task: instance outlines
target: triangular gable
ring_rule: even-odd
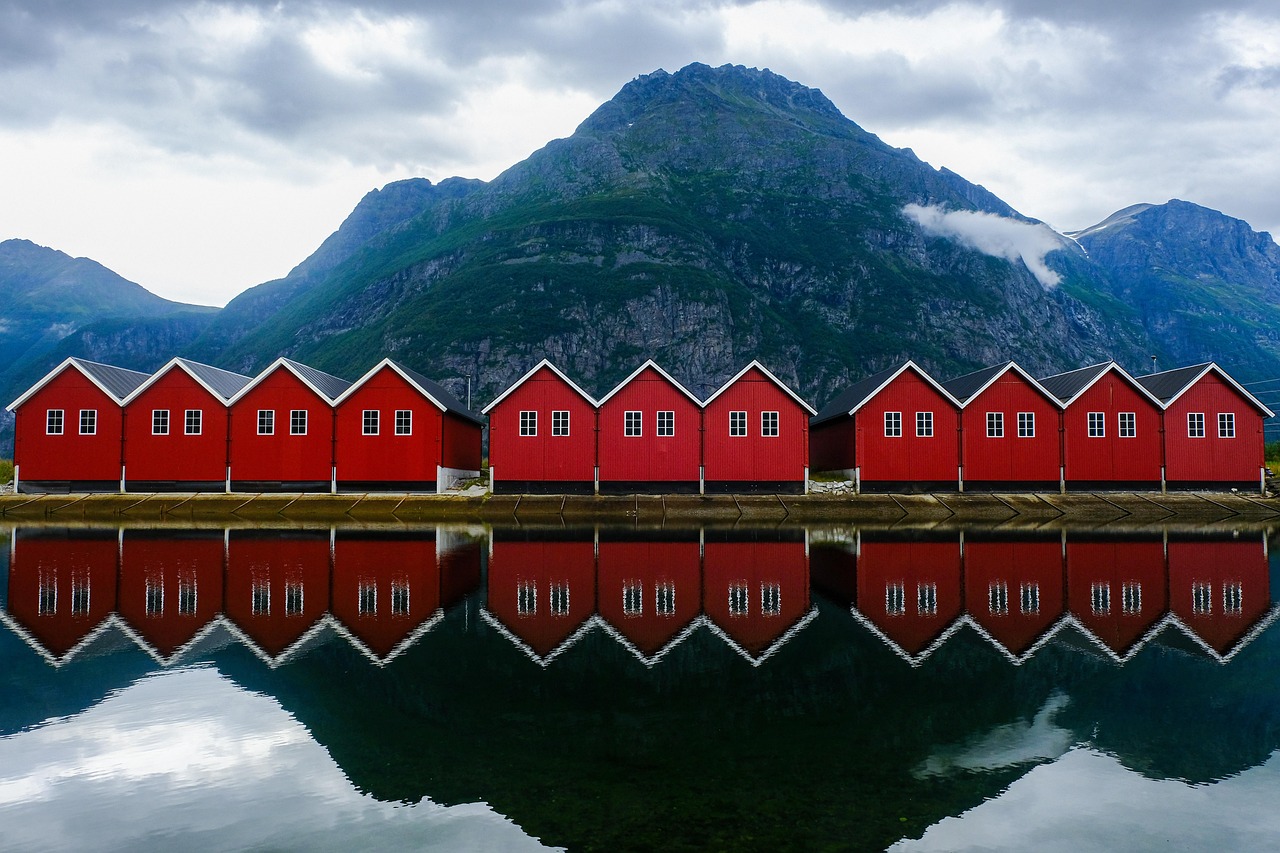
[[[885,370],[864,379],[848,387],[817,414],[810,426],[852,415],[908,369],[912,370],[945,398],[958,408],[962,405],[954,395],[910,359],[898,367]]]
[[[598,409],[599,403],[571,380],[550,361],[544,358],[540,362],[504,391],[480,412],[487,415],[491,410],[544,367],[548,369],[584,399],[594,407]]]
[[[1161,399],[1163,408],[1168,409],[1188,390],[1210,372],[1214,372],[1237,392],[1244,399],[1267,418],[1275,417],[1275,413],[1250,393],[1214,362],[1208,362],[1203,364],[1190,366],[1138,377],[1137,381],[1155,397]]]
[[[6,407],[6,411],[14,411],[68,368],[75,368],[101,391],[118,404],[123,404],[123,400],[148,378],[148,374],[108,365],[88,361],[74,357],[69,357],[47,374],[17,399]]]
[[[334,399],[333,406],[337,406],[353,395],[384,368],[390,368],[442,412],[452,413],[482,426],[483,420],[460,402],[440,384],[388,358],[384,358],[359,379]]]
[[[282,368],[288,371],[323,400],[332,406],[336,397],[340,395],[350,387],[351,383],[280,356],[227,402],[228,407],[233,405],[249,393],[277,370]]]
[[[1157,407],[1162,408],[1162,402],[1156,397],[1135,378],[1114,361],[1110,361],[1054,375],[1038,380],[1040,385],[1060,400],[1064,408],[1068,407],[1108,373],[1114,372]]]
[[[603,407],[606,402],[625,387],[649,367],[656,372],[664,379],[683,394],[697,406],[701,408],[703,404],[686,388],[650,358],[607,394],[598,401],[597,407]]]
[[[241,390],[252,381],[250,377],[184,359],[176,356],[141,384],[121,402],[126,406],[174,369],[180,369],[186,373],[210,394],[225,404]]]
[[[1057,408],[1064,408],[1062,401],[1044,387],[1033,377],[1012,360],[1003,364],[983,369],[948,381],[942,384],[956,400],[963,400],[960,408],[965,408],[979,396],[1008,372],[1014,371],[1049,402]]]
[[[754,368],[758,370],[769,380],[794,400],[806,411],[812,416],[818,414],[813,408],[784,383],[775,376],[757,360],[752,360],[750,363],[724,384],[701,404],[704,408],[708,406],[720,395],[732,386]]]

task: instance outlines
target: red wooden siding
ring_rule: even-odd
[[[1270,578],[1268,560],[1260,540],[1255,538],[1229,541],[1169,541],[1168,549],[1170,609],[1182,622],[1219,654],[1227,654],[1271,607]]]
[[[907,369],[859,409],[856,415],[856,444],[853,454],[854,464],[860,468],[861,482],[947,482],[957,480],[959,465],[958,439],[959,413],[955,406],[917,373]],[[885,437],[885,412],[901,412],[902,436]],[[921,412],[933,412],[933,437],[917,437],[917,414]]]
[[[281,365],[231,406],[231,474],[233,481],[278,482],[326,482],[330,480],[333,455],[333,410],[329,404]],[[258,410],[272,410],[275,414],[274,435],[258,435]],[[307,410],[307,434],[290,435],[291,410]]]
[[[1159,482],[1161,465],[1160,410],[1151,400],[1115,371],[1109,370],[1070,404],[1064,412],[1064,456],[1065,476],[1068,482]],[[1135,434],[1132,438],[1120,436],[1119,417],[1120,412],[1134,412]],[[1089,413],[1102,413],[1104,436],[1092,438],[1089,433]]]
[[[1159,541],[1067,541],[1067,582],[1069,610],[1079,622],[1116,654],[1123,656],[1165,614],[1168,604],[1166,586],[1167,578],[1163,543]]]
[[[1059,408],[1040,393],[1016,370],[1010,369],[964,406],[962,421],[964,479],[966,483],[1001,482],[1055,482],[1059,480],[1061,462]],[[1034,413],[1034,437],[1018,437],[1018,415],[1021,411]],[[987,437],[987,413],[1003,412],[1003,437]]]
[[[226,406],[181,368],[172,367],[125,407],[125,459],[127,480],[135,481],[221,482],[225,480],[228,449],[228,416]],[[200,410],[201,414],[200,434],[186,435],[185,414],[188,409]],[[154,410],[166,410],[168,414],[168,435],[153,435],[153,414]]]
[[[704,554],[703,611],[720,629],[749,654],[758,655],[766,651],[808,612],[810,605],[808,561],[803,542],[706,542]]]
[[[1264,457],[1263,421],[1262,415],[1216,373],[1209,372],[1165,409],[1166,478],[1170,481],[1258,484]],[[1218,416],[1223,413],[1234,414],[1235,438],[1218,438]],[[1203,438],[1188,437],[1188,413],[1204,414],[1205,434]]]
[[[119,589],[119,615],[163,658],[169,658],[189,642],[223,610],[225,542],[221,533],[177,535],[169,532],[158,535],[130,530],[124,537]]]
[[[89,533],[70,537],[33,535],[15,530],[14,552],[9,569],[7,607],[9,613],[53,658],[61,658],[78,645],[117,608],[118,539],[115,533]]]
[[[489,410],[489,460],[495,481],[593,482],[595,477],[596,439],[596,415],[594,406],[551,369],[544,365]],[[570,435],[552,436],[552,411],[568,411],[570,415]],[[533,436],[520,436],[520,411],[531,411],[537,413],[537,433]]]
[[[76,368],[68,366],[16,409],[14,460],[23,481],[70,481],[119,483],[121,476],[123,415],[118,402],[105,393]],[[52,409],[63,410],[63,431],[61,435],[46,435],[47,412]],[[91,435],[80,435],[81,410],[96,410],[96,432]]]
[[[300,639],[329,609],[330,551],[328,536],[291,535],[274,531],[262,536],[232,534],[229,542],[225,610],[229,618],[269,657],[278,657]]]
[[[536,655],[545,657],[557,649],[594,613],[596,605],[594,544],[590,541],[500,541],[494,541],[488,575],[487,608],[508,630],[531,648]]]
[[[804,480],[807,463],[808,412],[760,370],[753,367],[706,406],[703,413],[705,480],[710,481],[798,482]],[[746,411],[746,436],[730,436],[730,411]],[[778,412],[778,436],[762,436],[762,412]]]
[[[914,541],[869,541],[864,538],[858,562],[858,592],[856,605],[859,611],[887,637],[910,655],[920,654],[963,613],[963,589],[959,541],[930,542]]]
[[[337,478],[339,482],[418,483],[434,483],[437,476],[437,466],[443,464],[443,413],[390,366],[384,366],[339,404],[336,410],[336,456]],[[395,431],[395,414],[398,409],[412,412],[411,435],[397,435]],[[363,414],[366,409],[379,412],[378,434],[366,436],[363,431]],[[475,426],[477,445],[480,430]]]
[[[334,544],[333,589],[332,613],[376,656],[384,659],[420,625],[432,617],[441,607],[439,570],[434,539],[419,537],[367,537],[347,536],[339,533]]]
[[[1014,656],[1022,656],[1065,612],[1065,581],[1061,543],[1057,541],[966,541],[964,559],[966,608],[972,618]],[[1029,606],[1024,608],[1023,589],[1027,588]]]
[[[445,411],[442,421],[441,465],[445,467],[471,471],[480,471],[482,459],[482,425]]]
[[[644,655],[651,656],[660,651],[699,615],[702,600],[701,577],[701,560],[698,541],[676,542],[620,542],[602,541],[599,546],[598,582],[600,615],[623,635]]]
[[[599,414],[599,456],[600,478],[601,482],[698,482],[701,462],[701,408],[657,371],[650,366],[637,374],[602,404]],[[662,437],[656,435],[658,411],[674,411],[674,436]],[[626,437],[624,429],[626,411],[640,411],[642,419],[642,434],[638,437]]]

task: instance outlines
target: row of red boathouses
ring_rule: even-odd
[[[490,485],[499,492],[803,492],[813,471],[843,471],[859,491],[987,488],[1260,487],[1265,486],[1263,420],[1275,414],[1213,362],[1135,377],[1112,361],[1036,380],[1013,361],[940,382],[911,361],[853,383],[818,413],[761,364],[753,361],[703,401],[649,360],[598,401],[545,359],[487,405]],[[115,489],[131,490],[441,490],[454,479],[480,474],[483,420],[435,382],[386,358],[354,384],[282,357],[253,379],[179,358],[149,375],[72,357],[9,406],[16,414],[15,465],[19,486],[26,491]]]

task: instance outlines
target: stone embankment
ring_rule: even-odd
[[[462,523],[588,525],[597,523],[658,525],[701,524],[858,524],[896,526],[971,524],[1025,527],[1275,526],[1280,525],[1280,499],[1233,493],[1126,493],[1053,494],[953,493],[902,495],[882,494],[595,496],[457,494],[453,495],[357,494],[198,494],[0,495],[0,519],[8,523],[240,524]]]

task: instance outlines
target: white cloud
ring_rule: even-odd
[[[926,234],[952,240],[989,256],[1002,258],[1011,261],[1022,261],[1044,288],[1051,289],[1060,283],[1062,277],[1046,265],[1045,258],[1048,253],[1063,247],[1063,238],[1044,224],[1025,222],[988,213],[972,211],[950,211],[941,206],[925,206],[910,204],[903,208],[904,215],[917,223]]]

